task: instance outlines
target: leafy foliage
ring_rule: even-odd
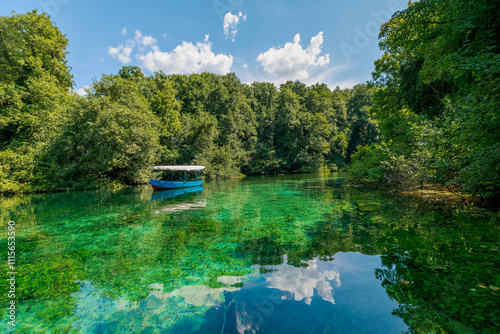
[[[0,186],[0,192],[8,192],[32,190],[31,185],[36,173],[34,166],[66,124],[69,110],[74,106],[75,96],[67,90],[72,86],[72,77],[69,72],[65,57],[68,41],[52,22],[46,14],[39,14],[35,11],[22,15],[14,13],[11,17],[0,16]]]
[[[149,109],[146,100],[141,96],[130,82],[119,77],[112,81],[105,89],[110,91],[109,95],[104,97],[98,96],[100,87],[94,86],[88,99],[83,101],[78,109],[74,110],[68,125],[65,130],[40,162],[40,169],[45,171],[45,175],[41,176],[41,185],[52,186],[56,189],[73,188],[94,188],[107,183],[118,182],[128,184],[142,182],[146,176],[144,167],[153,163],[159,148],[158,141],[158,120]]]
[[[104,75],[89,88],[85,97],[80,97],[70,91],[73,81],[66,62],[67,40],[47,16],[34,11],[23,15],[14,13],[11,17],[1,17],[0,41],[3,46],[0,58],[0,192],[16,192],[90,188],[147,182],[147,167],[153,164],[202,164],[206,166],[207,176],[213,178],[239,177],[243,174],[299,173],[342,168],[359,146],[378,141],[378,124],[372,120],[367,108],[372,104],[373,89],[361,84],[350,90],[337,88],[333,91],[323,84],[308,86],[298,81],[289,81],[278,87],[271,83],[242,84],[234,73],[219,75],[208,73],[185,75],[169,75],[159,72],[146,76],[138,66],[125,66],[116,74]]]
[[[492,203],[498,203],[500,196],[500,81],[500,49],[498,28],[500,24],[500,4],[485,0],[471,2],[460,0],[422,0],[409,3],[408,8],[395,14],[388,22],[382,25],[380,36],[380,46],[384,53],[381,59],[375,62],[374,82],[379,88],[374,97],[374,104],[371,110],[380,127],[383,138],[390,156],[397,157],[396,161],[406,161],[415,184],[443,186],[451,190],[464,192]],[[367,172],[356,168],[352,170],[360,175]],[[396,167],[390,159],[384,162],[390,166]],[[359,156],[358,167],[363,166],[363,159]]]

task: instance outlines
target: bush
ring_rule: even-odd
[[[383,142],[382,144],[372,144],[369,146],[358,146],[356,151],[352,156],[352,165],[346,169],[351,174],[350,181],[356,183],[374,185],[392,188],[412,188],[422,183],[420,170],[423,168],[413,159],[407,158],[402,155],[397,155],[390,151]]]

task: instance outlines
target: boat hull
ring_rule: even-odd
[[[200,186],[202,185],[203,181],[192,181],[188,182],[178,181],[170,181],[160,180],[150,179],[151,186],[156,190],[172,189],[179,188],[193,187]]]

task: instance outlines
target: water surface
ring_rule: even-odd
[[[239,180],[212,182],[188,191],[170,191],[155,193],[146,186],[112,190],[15,196],[0,198],[2,222],[2,253],[7,254],[7,221],[16,221],[16,328],[9,326],[6,306],[10,299],[2,293],[2,332],[27,333],[379,333],[423,332],[490,333],[499,332],[500,287],[499,222],[497,214],[471,208],[432,204],[373,191],[342,186],[342,178],[336,173],[269,177],[250,177]],[[2,279],[2,291],[8,291],[7,280]],[[4,254],[3,267],[4,277],[8,271]]]

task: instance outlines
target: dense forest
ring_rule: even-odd
[[[0,18],[0,193],[93,188],[145,183],[148,176],[147,166],[173,164],[205,164],[208,178],[222,178],[258,174],[298,173],[348,168],[352,182],[402,189],[429,187],[447,189],[491,202],[500,201],[500,3],[486,0],[472,2],[460,0],[422,0],[409,3],[408,8],[395,14],[380,28],[380,46],[385,54],[376,62],[372,82],[345,89],[330,89],[325,83],[308,86],[298,81],[289,81],[277,87],[268,82],[241,83],[235,74],[218,75],[209,73],[180,75],[157,72],[147,77],[138,66],[125,66],[116,74],[106,74],[92,84],[84,98],[72,92],[73,80],[66,58],[68,41],[46,14],[31,12]]]
[[[81,189],[124,184],[135,184],[147,181],[148,165],[197,164],[205,165],[208,178],[224,178],[244,175],[310,172],[343,167],[357,146],[377,141],[378,131],[368,112],[374,89],[361,84],[351,89],[337,89],[332,91],[324,84],[309,86],[297,81],[284,83],[278,88],[272,83],[258,82],[243,85],[233,73],[222,75],[207,73],[184,75],[169,75],[159,72],[147,76],[136,66],[123,67],[117,75],[104,75],[93,83],[84,98],[71,92],[72,80],[65,57],[68,41],[46,15],[32,12],[23,15],[16,14],[1,18],[1,42],[4,46],[0,55],[0,102],[2,118],[0,126],[0,191],[5,192]]]

